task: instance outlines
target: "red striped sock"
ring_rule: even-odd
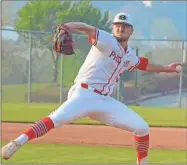
[[[48,117],[44,117],[46,118],[43,118],[40,120],[36,122],[28,129],[23,133],[26,134],[29,138],[29,140],[31,140],[35,138],[40,137],[44,135],[52,129],[54,128],[54,124],[52,120]]]
[[[149,145],[149,133],[148,135],[141,137],[134,135],[134,141],[136,150],[137,160],[138,162],[136,163],[140,164],[142,159],[146,157],[147,157],[148,153]]]

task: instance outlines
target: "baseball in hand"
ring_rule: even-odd
[[[182,70],[182,66],[181,65],[177,65],[179,66],[176,66],[176,70],[179,72],[183,71]]]

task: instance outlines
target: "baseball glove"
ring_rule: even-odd
[[[52,41],[54,51],[59,52],[57,53],[62,53],[64,55],[71,55],[75,54],[74,51],[73,46],[74,44],[72,39],[72,35],[71,31],[69,27],[63,24],[59,24],[55,27],[54,31],[55,35],[53,37],[53,43]]]

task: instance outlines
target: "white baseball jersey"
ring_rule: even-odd
[[[91,86],[102,92],[102,94],[112,94],[113,90],[117,83],[120,75],[126,70],[131,71],[139,64],[139,59],[130,47],[128,46],[126,50],[123,49],[123,48],[113,35],[102,30],[98,29],[96,29],[96,38],[95,43],[91,48],[90,53],[89,51],[88,55],[78,73],[77,77],[75,79],[75,83],[86,83]]]

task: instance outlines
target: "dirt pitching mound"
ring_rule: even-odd
[[[65,125],[65,126],[53,130],[46,135],[37,139],[30,141],[30,143],[53,144],[75,144],[79,145],[80,144],[89,145],[110,146],[133,147],[132,134],[128,132],[119,129],[106,126],[79,125]],[[187,150],[186,138],[187,139],[186,135],[187,129],[183,128],[151,128],[150,137],[150,148],[165,149],[170,149]],[[13,139],[20,135],[26,129],[31,125],[29,124],[7,123],[2,123],[2,141],[8,141]]]

